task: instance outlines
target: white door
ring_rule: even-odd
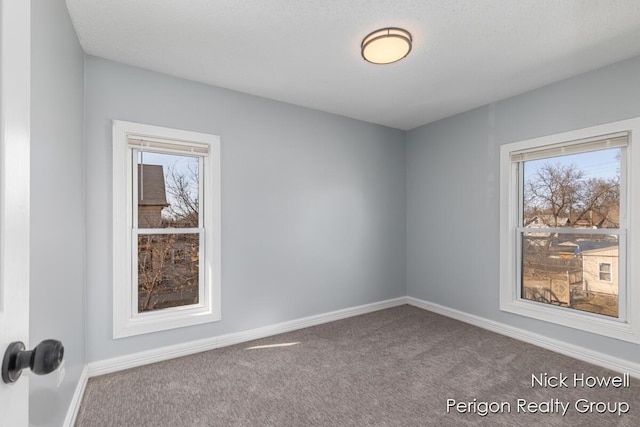
[[[29,348],[28,336],[29,330],[29,213],[30,81],[30,1],[20,0],[0,0],[0,218],[0,360],[3,359],[8,344],[14,341],[22,341]],[[19,427],[28,425],[28,394],[29,388],[28,375],[23,374],[17,382],[9,385],[0,380],[0,426],[14,426]]]

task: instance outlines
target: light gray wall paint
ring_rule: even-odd
[[[56,385],[57,373],[46,376],[30,376],[30,425],[58,426],[62,424],[86,360],[85,356],[84,277],[84,197],[83,112],[84,56],[70,21],[64,0],[32,0],[31,109],[31,236],[30,341],[32,347],[43,339],[52,338],[61,340],[65,347],[66,376],[60,388]]]
[[[179,79],[87,56],[85,63],[86,77],[86,159],[88,360],[95,361],[160,347],[258,327],[405,295],[406,250],[405,132]],[[222,152],[222,321],[116,340],[112,339],[112,280],[111,119],[117,119],[221,135]]]
[[[499,146],[506,143],[640,116],[640,57],[588,73],[412,130],[407,135],[407,295],[476,315],[635,362],[640,363],[640,346],[499,311]]]

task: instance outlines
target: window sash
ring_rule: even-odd
[[[133,207],[132,212],[132,223],[134,228],[138,228],[139,224],[138,211],[138,201],[139,197],[138,192],[138,154],[143,151],[129,145],[132,161],[132,203]],[[205,163],[203,157],[198,157],[198,198],[199,202],[198,211],[198,223],[200,227],[204,224],[204,215],[206,207],[206,203],[204,199],[205,191]],[[191,153],[167,151],[160,148],[146,151],[158,154],[165,154],[182,155],[188,157],[192,157]]]
[[[624,323],[628,320],[627,301],[626,263],[627,245],[626,230],[609,229],[606,231],[613,231],[606,233],[582,233],[585,231],[598,231],[600,230],[578,229],[565,228],[563,229],[556,229],[549,234],[606,234],[618,236],[618,317],[613,317],[580,310],[575,311],[585,315],[609,319],[619,322]],[[543,232],[546,233],[548,229],[532,228],[518,228],[516,234],[515,255],[516,269],[515,285],[516,287],[516,296],[518,300],[534,304],[542,304],[540,303],[523,298],[522,294],[523,280],[523,254],[522,250],[523,238],[523,234],[529,232],[539,233]],[[560,310],[567,310],[567,307],[557,307],[549,305],[549,307]]]
[[[515,239],[516,287],[515,296],[520,301],[533,304],[543,304],[538,302],[528,300],[522,297],[522,284],[523,263],[522,242],[524,233],[574,234],[589,235],[618,235],[618,317],[605,316],[600,314],[577,310],[581,315],[598,317],[610,319],[617,322],[626,323],[628,319],[627,302],[626,259],[627,250],[626,239],[627,232],[626,225],[626,198],[627,194],[626,181],[626,163],[627,155],[626,150],[629,139],[629,132],[619,132],[612,134],[582,139],[517,151],[511,151],[510,156],[514,178],[516,200],[518,205],[514,212],[516,216]],[[610,148],[621,148],[620,171],[620,199],[619,203],[620,219],[620,227],[603,229],[589,229],[565,227],[552,227],[546,228],[524,227],[524,162],[529,161],[601,150]],[[566,307],[548,306],[552,309],[567,310]]]
[[[612,264],[610,263],[599,263],[599,280],[608,282],[612,282],[613,280],[613,275]],[[608,276],[608,280],[607,278],[603,278],[603,276],[606,277]],[[605,268],[603,270],[603,267],[607,267]]]
[[[636,344],[640,342],[640,288],[636,277],[640,277],[640,266],[631,262],[640,252],[640,239],[634,238],[631,233],[640,227],[640,200],[635,191],[631,192],[630,185],[640,184],[640,146],[633,136],[640,135],[640,117],[634,118],[505,143],[500,146],[500,311],[539,320]],[[518,227],[524,224],[519,219],[521,201],[518,192],[518,162],[512,160],[512,154],[538,150],[555,145],[571,145],[571,142],[592,140],[594,135],[615,135],[622,133],[628,134],[628,146],[623,149],[620,167],[621,185],[620,229],[629,234],[629,239],[624,233],[620,239],[625,252],[619,260],[619,271],[626,277],[619,277],[620,281],[626,284],[624,288],[625,295],[620,297],[625,309],[626,322],[613,318],[570,309],[564,309],[520,299],[516,292],[519,287],[517,267],[517,258],[521,256],[518,246]],[[581,228],[574,231],[586,231]]]
[[[139,203],[138,184],[138,153],[149,152],[160,154],[182,155],[191,158],[193,152],[178,151],[175,147],[181,147],[185,149],[202,144],[169,142],[162,140],[151,141],[147,140],[133,140],[130,136],[128,139],[132,162],[132,214],[131,245],[132,260],[131,271],[131,312],[133,318],[147,316],[159,311],[155,310],[140,313],[138,310],[139,294],[138,236],[143,235],[199,234],[199,241],[198,290],[199,294],[198,303],[161,309],[163,312],[203,307],[206,300],[205,285],[205,271],[204,267],[205,253],[205,229],[203,225],[203,213],[205,204],[204,195],[204,166],[202,157],[198,157],[198,198],[199,202],[198,213],[198,227],[176,228],[140,228],[138,222]],[[132,141],[138,141],[146,147],[152,148],[144,151],[136,144],[132,144]]]
[[[196,230],[190,229],[152,229],[160,232],[154,233],[148,232],[149,229],[144,229],[132,230],[131,248],[132,258],[131,281],[131,313],[133,318],[142,318],[152,316],[160,311],[164,312],[185,310],[204,307],[206,303],[207,291],[205,284],[205,261],[206,251],[205,244],[206,240],[204,227]],[[199,240],[198,255],[199,259],[198,266],[198,303],[160,309],[142,312],[139,312],[138,306],[139,302],[139,290],[138,237],[141,235],[153,235],[185,234],[195,234],[199,235]]]
[[[625,144],[617,147],[621,148],[620,169],[620,192],[619,209],[620,215],[619,219],[620,227],[602,230],[622,230],[627,228],[627,162],[628,132],[622,132],[614,135],[624,134],[626,136],[619,138],[606,139],[604,140],[600,138],[593,143],[599,143],[603,141],[618,140],[624,139]],[[523,228],[524,220],[524,161],[537,160],[537,158],[514,160],[514,156],[512,151],[511,158],[512,179],[514,183],[517,183],[517,187],[513,189],[518,204],[515,210],[516,216],[516,223],[519,229]],[[572,147],[570,153],[561,154],[563,155],[578,154],[610,148],[616,148],[610,146],[606,147],[600,146],[594,150],[588,149],[592,146],[585,147],[582,151],[576,144],[580,145],[582,140],[571,142],[570,146],[563,144],[555,144],[567,147]],[[538,148],[538,151],[544,152],[548,150],[544,148]],[[581,229],[589,234],[592,233],[587,229]],[[530,150],[523,150],[527,152],[535,153]],[[560,230],[561,228],[557,227],[552,230]],[[548,158],[546,157],[540,157],[539,159]],[[567,227],[562,229],[571,229]],[[550,228],[544,230],[551,230]]]

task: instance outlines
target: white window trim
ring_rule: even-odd
[[[221,229],[220,136],[129,122],[113,120],[112,170],[113,178],[113,338],[119,338],[221,320]],[[208,155],[203,159],[204,165],[203,185],[205,190],[203,223],[205,231],[205,255],[201,261],[204,272],[202,300],[198,304],[142,313],[133,312],[133,303],[132,259],[133,253],[132,239],[133,197],[132,157],[128,141],[135,138],[152,141],[156,140],[174,142],[179,146],[184,141],[208,145]]]
[[[600,282],[601,281],[611,283],[613,282],[613,272],[612,268],[613,264],[608,262],[600,262],[598,266],[599,274],[598,278]],[[602,274],[604,273],[605,274],[609,274],[610,279],[608,280],[602,279]],[[609,267],[609,271],[603,271],[602,268],[603,265],[608,265]]]
[[[640,117],[621,121],[502,145],[500,152],[500,310],[606,336],[637,343],[640,341],[640,264],[626,261],[636,259],[640,254],[640,238],[634,238],[634,233],[640,233],[640,143]],[[621,173],[626,173],[626,188],[622,189],[626,194],[627,207],[621,206],[621,224],[627,224],[626,237],[626,255],[620,252],[620,284],[625,283],[626,292],[621,292],[621,305],[626,304],[626,317],[624,321],[596,314],[528,301],[519,297],[517,274],[517,223],[518,213],[517,174],[513,172],[511,153],[539,149],[546,146],[565,143],[570,146],[572,141],[584,140],[599,135],[615,134],[620,132],[629,132],[629,141],[626,150],[626,169],[624,164]]]

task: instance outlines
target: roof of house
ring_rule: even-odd
[[[139,206],[161,206],[165,207],[169,205],[166,198],[166,190],[163,170],[163,166],[159,165],[149,165],[143,164],[138,166],[138,202]]]
[[[548,228],[555,227],[555,221],[553,215],[547,214],[537,214],[529,218],[525,218],[524,223],[525,227],[538,228]],[[565,217],[558,217],[557,220],[558,227],[563,227],[569,222],[569,218]]]
[[[609,218],[596,215],[592,216],[590,219],[584,218],[579,219],[574,215],[571,217],[558,217],[557,220],[558,227],[567,227],[579,229],[594,228],[614,228],[618,227],[618,224]],[[525,227],[536,228],[554,228],[555,220],[552,214],[538,214],[524,220]],[[618,215],[617,211],[612,213],[611,217],[615,219]]]
[[[592,253],[606,251],[614,250],[618,250],[619,244],[617,240],[608,239],[599,241],[597,240],[588,240],[577,242],[579,243],[579,247],[582,253]]]
[[[575,253],[593,253],[613,250],[617,250],[619,246],[618,240],[608,236],[599,236],[602,238],[598,238],[595,236],[591,236],[587,239],[569,240],[557,244],[550,249],[554,252]]]

